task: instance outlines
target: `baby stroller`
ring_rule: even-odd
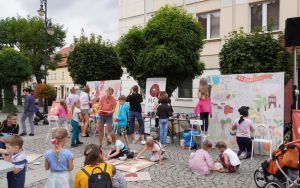
[[[298,187],[300,186],[299,169],[299,148],[296,144],[300,144],[300,140],[296,140],[282,145],[276,150],[272,154],[272,159],[264,161],[258,169],[254,173],[254,180],[257,187],[262,188],[285,188]]]
[[[38,107],[36,103],[36,105],[34,109],[35,114],[34,121],[34,125],[39,125],[37,124],[41,121],[43,121],[43,124],[48,125],[49,123],[47,114],[43,114],[40,112]]]

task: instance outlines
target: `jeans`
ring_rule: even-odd
[[[246,152],[247,155],[246,156],[247,158],[251,157],[252,147],[252,142],[251,138],[245,137],[236,137],[237,143],[239,148],[238,155],[239,156],[240,156],[242,152]]]
[[[141,113],[139,112],[130,111],[130,129],[129,134],[133,134],[134,133],[135,125],[135,118],[136,118],[139,124],[139,129],[141,130],[139,130],[141,135],[144,135],[144,123],[143,118]]]
[[[207,112],[203,113],[200,113],[200,120],[202,120],[202,124],[203,123],[201,127],[202,131],[207,132],[208,130],[208,121],[209,113]]]
[[[71,144],[75,144],[79,142],[79,123],[77,121],[71,120],[72,131]]]
[[[168,119],[159,119],[160,133],[160,143],[165,145],[166,143],[167,145],[167,141],[168,125]]]
[[[22,129],[23,133],[27,133],[26,129],[26,125],[25,122],[27,118],[29,119],[30,129],[31,133],[34,134],[34,127],[33,120],[34,112],[23,112],[22,116],[21,117],[21,121]]]

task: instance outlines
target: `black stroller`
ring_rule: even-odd
[[[44,125],[48,125],[49,123],[47,114],[43,114],[40,112],[38,107],[36,103],[36,105],[34,110],[35,114],[34,121],[34,125],[38,125],[40,121],[42,121]]]

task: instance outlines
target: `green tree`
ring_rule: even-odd
[[[280,40],[274,38],[271,33],[263,33],[259,32],[251,33],[245,33],[241,30],[242,31],[230,33],[229,37],[226,41],[219,55],[220,59],[220,68],[222,74],[235,74],[252,73],[275,72],[285,72],[285,80],[286,82],[291,79],[292,75],[292,66],[289,55],[287,51],[281,44]]]
[[[102,80],[118,80],[122,75],[122,69],[119,60],[118,56],[114,47],[110,42],[103,41],[101,36],[96,36],[93,34],[91,34],[90,38],[86,37],[83,32],[79,38],[74,38],[74,47],[73,51],[69,54],[68,59],[68,69],[73,80],[76,84],[85,85],[87,81]]]
[[[4,89],[4,105],[3,112],[16,112],[17,110],[13,103],[14,94],[12,86],[18,83],[25,81],[29,78],[32,73],[32,68],[29,60],[19,52],[15,51],[17,50],[5,48],[0,51],[0,83],[1,85]]]
[[[118,51],[122,65],[126,67],[130,75],[136,80],[142,88],[145,88],[146,79],[152,77],[167,77],[167,92],[170,94],[187,79],[193,79],[196,75],[201,75],[205,67],[199,60],[204,41],[203,29],[199,23],[189,14],[180,8],[169,6],[165,6],[155,13],[144,28],[135,27],[130,29],[128,33],[121,37],[121,38],[118,42]]]

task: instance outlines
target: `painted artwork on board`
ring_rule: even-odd
[[[210,139],[215,142],[224,137],[229,147],[237,148],[236,141],[236,137],[230,135],[230,131],[233,124],[234,120],[240,117],[238,111],[239,107],[244,106],[250,107],[249,113],[249,117],[254,123],[256,125],[262,124],[266,126],[267,130],[256,130],[256,136],[267,139],[269,138],[273,140],[273,149],[274,149],[283,143],[283,129],[284,107],[284,73],[261,73],[257,74],[248,74],[207,76],[208,83],[212,86],[211,95],[213,106],[213,117],[209,129]],[[257,147],[255,147],[256,153],[260,153],[264,154],[268,153],[269,144],[262,144]]]
[[[90,88],[90,97],[93,104],[96,100],[96,98],[100,98],[100,97],[105,95],[105,92],[108,87],[112,87],[114,89],[114,93],[113,95],[117,100],[121,93],[121,81],[119,80],[109,80],[105,81],[91,81],[87,82],[87,84]]]

